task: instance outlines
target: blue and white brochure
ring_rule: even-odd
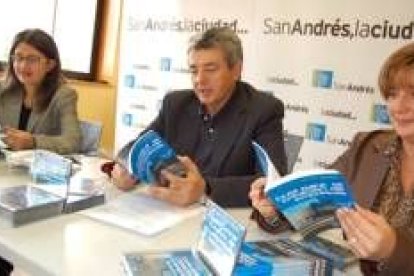
[[[138,138],[131,147],[128,158],[128,170],[133,175],[141,182],[146,183],[153,183],[160,182],[159,174],[161,170],[166,168],[171,165],[179,163],[175,152],[163,138],[156,132],[152,130],[150,130],[138,137]]]
[[[236,220],[223,209],[211,201],[208,201],[207,206],[207,210],[203,221],[202,228],[195,250],[196,253],[204,262],[215,275],[231,275],[240,251],[241,245],[244,239],[246,228]]]
[[[304,252],[301,254],[297,251],[302,249],[290,247],[281,240],[277,240],[265,241],[247,242],[243,243],[239,257],[233,275],[242,276],[270,275],[285,276],[319,275],[324,276],[332,275],[331,270],[327,265],[326,261],[322,259]]]
[[[290,222],[296,230],[305,231],[310,230],[314,232],[336,225],[335,212],[338,208],[343,207],[353,208],[355,202],[350,189],[344,176],[339,172],[335,170],[322,170],[299,171],[266,184],[265,188],[265,192],[268,197]]]
[[[209,200],[202,224],[201,231],[196,244],[190,250],[178,250],[163,252],[132,252],[124,254],[123,263],[125,271],[127,275],[176,275],[199,275],[203,276],[212,275],[219,275],[228,276],[232,275],[240,250],[246,232],[246,228],[213,202]]]
[[[35,150],[32,162],[31,161],[30,171],[32,178],[35,183],[40,184],[67,185],[71,175],[72,167],[72,161],[56,153],[44,150]]]

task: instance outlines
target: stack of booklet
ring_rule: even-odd
[[[224,210],[212,202],[208,201],[199,237],[191,249],[186,249],[162,252],[128,252],[123,255],[122,262],[125,274],[130,276],[141,275],[222,275],[226,276],[235,275],[284,275],[288,276],[299,275],[331,275],[332,269],[323,258],[304,252],[303,249],[283,240],[244,243],[246,228],[232,217]]]
[[[105,202],[105,198],[104,187],[90,178],[85,178],[78,174],[73,174],[73,165],[72,160],[64,156],[51,152],[43,150],[36,150],[30,167],[30,171],[33,180],[37,186],[49,192],[64,198],[65,202],[63,212],[69,213],[85,209]]]
[[[289,239],[274,239],[276,240],[247,242],[243,243],[233,275],[280,275],[285,276],[320,275],[320,276],[333,274],[333,267],[328,261],[306,250]]]
[[[122,262],[126,275],[227,275],[231,275],[234,268],[245,233],[245,227],[233,219],[222,209],[210,201],[208,202],[206,211],[202,225],[202,229],[196,243],[191,249],[187,249],[164,252],[129,252],[124,255]]]
[[[72,177],[72,162],[68,159],[55,153],[43,150],[35,150],[31,152],[31,160],[29,165],[32,182],[29,182],[25,185],[0,188],[0,220],[5,224],[13,226],[18,226],[27,223],[63,213],[66,213],[84,209],[95,205],[104,203],[105,200],[104,189],[90,179],[81,178],[76,176]]]

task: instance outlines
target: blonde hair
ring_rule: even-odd
[[[397,75],[402,72],[407,72],[412,69],[414,69],[414,41],[400,48],[391,54],[385,61],[380,71],[378,79],[378,83],[382,97],[386,100],[389,96],[390,91],[395,85]]]

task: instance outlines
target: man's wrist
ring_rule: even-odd
[[[280,223],[281,222],[281,218],[279,214],[277,213],[276,212],[274,216],[266,217],[264,217],[264,221],[267,222],[265,223],[273,227],[277,227]]]

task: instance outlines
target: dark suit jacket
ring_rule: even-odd
[[[381,185],[385,180],[386,174],[390,167],[390,161],[385,152],[387,146],[396,134],[392,131],[386,131],[380,130],[367,133],[361,133],[357,134],[348,150],[345,151],[330,167],[336,169],[342,172],[350,183],[353,193],[358,204],[365,208],[371,209],[379,191]],[[412,260],[412,255],[414,251],[414,242],[407,233],[407,229],[396,229],[397,233],[397,240],[396,249],[393,254],[386,262],[385,269],[378,275],[414,275],[414,263]],[[262,216],[255,210],[253,216],[258,222],[261,227],[267,231],[276,233],[289,228],[287,220],[280,224],[279,227],[273,228],[265,222]],[[372,275],[373,266],[377,266],[374,262],[361,261],[361,269],[368,275]]]
[[[61,86],[56,92],[46,110],[39,112],[32,111],[28,120],[27,131],[34,135],[36,149],[37,148],[49,150],[63,154],[78,152],[81,137],[77,111],[77,95],[74,90],[65,86]],[[12,91],[4,90],[0,89],[0,125],[18,128],[21,108],[23,100],[23,90],[17,89]]]
[[[214,173],[204,176],[209,187],[211,198],[222,206],[246,206],[250,204],[248,197],[251,182],[260,175],[252,146],[252,141],[256,141],[267,150],[273,162],[283,176],[286,172],[286,157],[284,148],[282,120],[284,115],[283,103],[271,95],[256,91],[252,86],[239,81],[232,97],[226,105],[226,117],[221,117],[217,125],[219,136],[213,152]],[[163,101],[162,109],[157,117],[148,128],[157,131],[176,151],[180,155],[186,155],[195,160],[196,147],[201,134],[202,121],[200,113],[200,103],[192,90],[172,92],[166,95]]]

